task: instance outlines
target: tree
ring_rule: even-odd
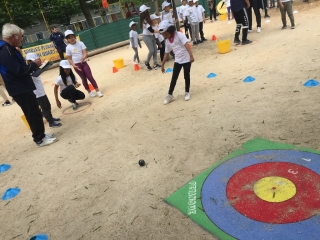
[[[86,4],[86,0],[79,0],[79,3],[82,11],[85,17],[87,22],[90,27],[95,27],[95,25],[91,15],[89,7]]]

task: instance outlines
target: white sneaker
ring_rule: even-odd
[[[97,92],[96,92],[99,97],[103,97],[103,94],[99,91]]]
[[[165,99],[164,104],[165,105],[172,101],[173,99],[173,95],[168,94]]]
[[[58,141],[58,139],[54,138],[50,138],[44,137],[42,140],[42,141],[36,143],[38,147],[41,147],[49,145]]]
[[[249,29],[248,32],[249,33],[251,33],[253,31]]]
[[[89,94],[89,96],[93,98],[94,97],[97,95],[95,93],[91,91]]]
[[[49,134],[45,134],[45,137],[50,138],[54,137],[54,133],[49,133],[51,134],[47,133]]]
[[[185,94],[185,101],[191,100],[190,99],[190,94],[191,93],[187,92]]]
[[[258,27],[257,30],[258,33],[262,32],[261,31],[261,27]]]

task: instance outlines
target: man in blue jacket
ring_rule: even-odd
[[[4,81],[7,91],[21,108],[29,124],[34,142],[40,147],[45,146],[57,141],[57,139],[51,137],[54,135],[47,135],[43,132],[45,131],[41,112],[35,95],[32,91],[36,89],[30,74],[36,70],[41,64],[41,60],[39,59],[34,60],[31,64],[26,64],[19,50],[15,49],[21,44],[24,30],[13,24],[6,23],[2,29],[2,34],[3,40],[0,40],[0,72]]]

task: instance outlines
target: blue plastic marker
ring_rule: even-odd
[[[213,78],[217,76],[215,73],[212,73],[208,74],[207,78]]]
[[[48,240],[49,239],[47,235],[45,234],[38,234],[30,238],[30,240]]]
[[[248,76],[242,81],[245,82],[251,82],[255,81],[255,78],[251,77],[253,76]]]
[[[18,188],[9,188],[9,190],[8,188],[4,194],[3,193],[2,200],[8,200],[12,198],[13,198],[18,195],[21,190]]]
[[[165,72],[167,73],[172,72],[173,72],[172,68],[167,68]]]
[[[0,165],[0,173],[4,172],[10,169],[11,167],[11,165],[7,164],[4,164]]]
[[[305,84],[304,82],[304,86],[309,87],[314,87],[319,85],[319,82],[313,79],[308,80]]]

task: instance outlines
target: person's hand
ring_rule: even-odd
[[[79,83],[75,83],[75,88],[77,88],[81,86],[81,84]]]
[[[84,57],[81,58],[81,63],[83,63],[86,58]]]
[[[191,63],[195,61],[194,57],[192,56],[190,56],[190,61]]]
[[[159,48],[162,48],[162,45],[160,43]]]
[[[248,1],[247,6],[246,8],[250,8],[250,3]]]
[[[206,21],[206,19],[204,19],[203,22],[204,24]]]
[[[39,58],[36,59],[32,61],[34,62],[39,66],[37,67],[41,66],[41,59]]]
[[[162,73],[165,73],[164,65],[162,65],[161,68]]]
[[[82,71],[78,66],[74,65],[74,67],[73,65],[74,69],[79,70],[77,71]]]
[[[282,9],[284,9],[284,6],[281,2],[280,7]]]
[[[59,109],[60,108],[61,110],[62,107],[61,102],[58,100],[56,100],[56,103]]]

